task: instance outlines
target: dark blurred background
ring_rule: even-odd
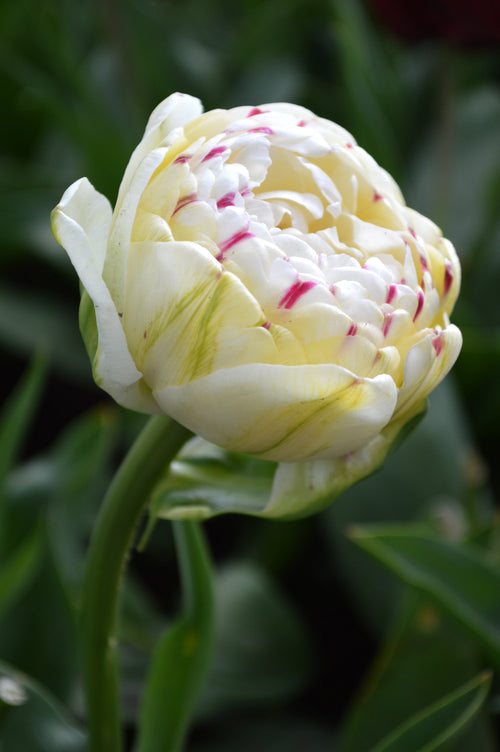
[[[209,0],[83,0],[17,1],[0,3],[0,88],[4,105],[0,128],[0,346],[7,397],[37,353],[45,362],[45,378],[17,462],[6,484],[9,514],[3,529],[7,554],[38,523],[44,530],[35,562],[0,627],[0,658],[29,673],[82,718],[74,625],[84,551],[93,517],[108,478],[144,419],[117,408],[92,382],[89,364],[77,329],[78,281],[67,258],[50,233],[49,213],[69,184],[84,175],[113,202],[126,164],[154,105],[176,90],[200,97],[206,109],[279,101],[295,102],[343,125],[398,180],[409,205],[432,218],[456,246],[463,266],[463,291],[453,317],[464,333],[464,348],[451,377],[432,397],[430,411],[419,429],[378,475],[344,495],[328,512],[304,522],[276,524],[237,517],[214,519],[207,526],[215,558],[221,569],[220,610],[235,633],[259,644],[261,663],[243,658],[229,636],[220,651],[233,650],[240,674],[228,678],[220,668],[203,700],[193,738],[193,751],[208,752],[214,749],[325,750],[340,738],[338,752],[365,752],[398,722],[471,676],[485,664],[480,648],[456,625],[348,542],[344,532],[353,523],[424,520],[450,538],[477,539],[485,528],[496,537],[495,498],[500,489],[498,376],[500,361],[500,11],[497,2],[397,2],[389,0]],[[157,527],[146,553],[134,557],[124,625],[125,694],[132,720],[147,657],[164,619],[177,605],[177,589],[168,524]],[[485,712],[454,750],[488,752],[498,750],[492,725]],[[498,561],[498,539],[490,558]]]

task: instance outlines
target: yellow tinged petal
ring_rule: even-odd
[[[123,321],[129,345],[135,361],[152,389],[160,389],[167,385],[178,385],[205,376],[212,371],[234,365],[257,362],[276,362],[278,351],[272,336],[264,327],[265,317],[259,305],[236,276],[222,270],[221,266],[203,246],[195,243],[174,241],[167,243],[133,243],[130,252],[127,294],[124,310]]]
[[[394,381],[385,374],[372,379],[357,379],[351,372],[334,365],[283,366],[258,363],[221,370],[184,385],[155,391],[154,395],[162,409],[196,433],[221,446],[276,461],[300,461],[315,458],[334,458],[355,451],[374,437],[390,420],[398,396]]]
[[[411,347],[406,356],[404,368],[404,380],[399,395],[394,418],[397,419],[404,415],[406,420],[410,418],[415,409],[445,377],[455,363],[462,345],[462,336],[460,331],[455,325],[449,325],[445,330],[439,333],[431,331],[419,342]]]

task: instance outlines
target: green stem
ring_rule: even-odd
[[[136,526],[146,505],[155,482],[191,434],[185,428],[164,416],[151,418],[125,458],[108,491],[96,524],[89,551],[85,576],[82,605],[82,648],[83,672],[87,706],[90,752],[120,752],[122,745],[118,675],[117,632],[119,593],[122,574]]]
[[[183,612],[186,619],[197,625],[199,629],[206,629],[211,626],[213,618],[213,584],[210,558],[202,527],[194,521],[181,520],[172,522],[180,573],[183,599]]]
[[[210,558],[201,526],[193,521],[174,521],[173,526],[174,536],[181,577],[183,607],[180,615],[161,638],[154,653],[144,695],[137,742],[136,752],[180,752],[183,748],[186,733],[208,670],[212,653],[214,633],[214,600]]]

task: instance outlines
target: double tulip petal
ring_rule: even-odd
[[[123,405],[144,412],[168,414],[211,443],[279,463],[267,512],[281,516],[285,488],[290,499],[291,485],[312,503],[368,473],[382,460],[399,429],[424,408],[427,395],[448,372],[460,351],[461,335],[448,318],[459,291],[460,270],[455,251],[433,223],[407,207],[396,184],[344,129],[302,108],[281,103],[204,113],[197,99],[175,93],[156,108],[125,172],[114,213],[106,200],[84,178],[70,187],[53,213],[54,234],[67,251],[85,288],[81,320],[97,383]]]

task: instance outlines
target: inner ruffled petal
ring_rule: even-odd
[[[261,108],[239,108],[202,115],[177,133],[172,155],[167,154],[143,193],[134,228],[133,240],[190,241],[205,247],[220,266],[238,278],[264,315],[263,328],[279,342],[288,363],[337,363],[361,377],[388,372],[399,386],[403,381],[405,355],[419,339],[421,330],[443,325],[459,290],[459,271],[453,247],[441,238],[437,227],[407,208],[393,179],[358,146],[346,131],[299,108],[272,104]]]

